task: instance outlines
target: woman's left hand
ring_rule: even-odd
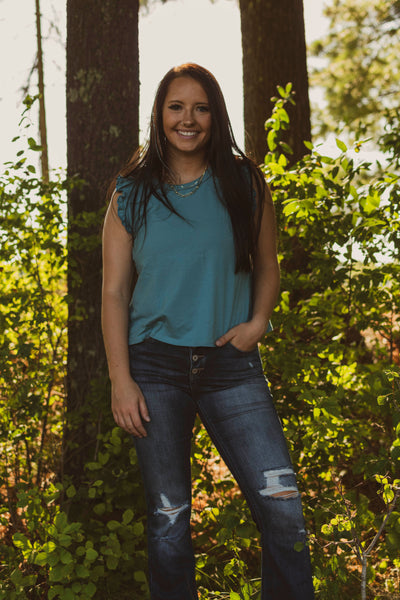
[[[264,336],[266,329],[266,324],[262,322],[252,321],[241,323],[228,330],[227,332],[216,341],[216,346],[220,347],[229,342],[237,349],[244,352],[250,351],[256,348],[257,344]]]

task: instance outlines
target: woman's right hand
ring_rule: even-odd
[[[139,438],[146,437],[147,433],[142,421],[150,422],[150,418],[144,397],[139,387],[132,378],[122,384],[112,384],[112,391],[111,395],[112,401],[112,411],[116,424],[132,435]]]

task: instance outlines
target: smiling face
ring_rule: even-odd
[[[171,154],[178,156],[182,154],[203,157],[205,156],[207,145],[211,136],[211,114],[207,95],[200,83],[191,77],[182,76],[174,79],[169,86],[162,110],[162,119],[164,132],[167,142],[167,151]]]

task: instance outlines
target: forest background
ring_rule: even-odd
[[[399,484],[400,431],[399,318],[399,44],[397,34],[400,10],[399,1],[335,0],[326,4],[328,34],[309,48],[309,53],[321,57],[311,78],[320,105],[313,107],[314,145],[307,127],[308,85],[301,2],[281,2],[275,13],[269,3],[241,1],[239,5],[242,27],[244,104],[246,144],[256,155],[274,192],[279,225],[282,292],[274,317],[274,329],[260,349],[297,469],[310,537],[318,599],[399,598],[400,539]],[[109,391],[99,330],[99,233],[104,212],[104,186],[138,137],[138,52],[128,45],[137,26],[137,14],[113,14],[113,3],[102,2],[102,8],[68,0],[67,79],[68,177],[58,169],[38,175],[45,144],[36,136],[38,99],[32,81],[19,131],[15,131],[16,156],[9,156],[1,177],[0,402],[0,509],[2,542],[0,552],[0,599],[148,598],[144,537],[145,511],[135,454],[128,436],[113,426],[109,408]],[[193,454],[194,501],[193,522],[200,598],[259,599],[259,543],[256,531],[239,492],[198,423]],[[100,55],[101,77],[84,62],[95,39],[103,40]],[[99,110],[112,89],[110,62],[119,96],[105,115]],[[318,142],[333,135],[335,151],[326,151]],[[123,127],[111,127],[118,112],[124,114]],[[371,162],[365,148],[376,151],[380,161]],[[263,147],[250,148],[260,131]],[[120,45],[113,35],[115,21],[118,17]],[[251,121],[260,109],[261,122]],[[130,118],[125,108],[136,106]]]

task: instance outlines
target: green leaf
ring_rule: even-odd
[[[78,564],[75,569],[76,575],[80,578],[84,579],[89,577],[90,573],[89,569],[83,565],[82,564]]]
[[[74,497],[76,494],[76,489],[74,485],[71,485],[67,488],[66,493],[67,497],[70,498]]]
[[[45,552],[40,552],[36,554],[33,563],[39,566],[45,566],[48,562],[48,554]],[[58,559],[57,557],[57,561],[58,563]]]
[[[288,161],[285,155],[283,154],[281,154],[278,159],[278,164],[283,167],[286,167],[288,163]]]
[[[339,149],[343,152],[346,152],[348,149],[345,143],[339,139],[337,137],[336,140],[336,144]]]
[[[51,587],[48,592],[48,600],[52,600],[58,596],[63,592],[63,587],[59,585],[54,585],[56,586],[51,586]]]
[[[279,91],[280,96],[284,98],[287,94],[286,95],[286,91],[282,86],[278,85],[277,88],[278,93]]]
[[[54,567],[59,561],[60,560],[58,552],[53,552],[49,554],[47,554],[47,562],[49,566],[50,567]]]
[[[37,143],[32,137],[29,137],[27,141],[30,149],[36,151],[41,151],[42,149],[43,148],[39,145]]]
[[[98,552],[93,548],[88,548],[86,551],[86,559],[91,562],[93,562],[98,556]]]
[[[277,148],[276,137],[276,132],[273,130],[268,131],[267,140],[268,148],[272,151],[273,151]]]
[[[72,542],[72,538],[71,536],[67,534],[61,533],[58,538],[58,541],[61,546],[68,547],[70,546]]]
[[[305,547],[303,542],[297,541],[294,546],[294,550],[297,552],[299,552],[303,551],[304,547]]]
[[[144,531],[144,526],[142,522],[136,522],[133,526],[133,532],[135,536],[140,537],[143,535]]]
[[[134,576],[135,581],[143,583],[145,583],[147,580],[145,573],[142,571],[135,571]]]
[[[371,192],[366,198],[362,199],[360,203],[364,209],[367,214],[368,214],[379,208],[381,198],[380,194],[376,191]]]
[[[59,553],[61,562],[64,564],[69,564],[73,562],[74,562],[73,555],[72,557],[71,553],[64,548],[61,548]]]
[[[284,152],[291,155],[292,153],[293,155],[293,148],[292,150],[291,146],[284,142],[281,142],[280,145]]]
[[[49,575],[49,581],[54,582],[64,582],[67,577],[69,572],[69,568],[65,565],[57,564],[55,567],[50,570]]]
[[[286,204],[285,204],[283,208],[283,212],[285,216],[288,216],[296,212],[300,209],[300,205],[298,200],[291,200]]]
[[[90,582],[84,586],[84,590],[85,595],[91,598],[93,597],[97,590],[97,589],[96,585],[92,582]]]
[[[66,514],[65,512],[61,512],[56,515],[54,522],[55,527],[60,531],[61,531],[66,527],[68,523],[68,519]]]
[[[64,588],[61,594],[60,595],[60,600],[78,600],[77,596],[75,594],[71,588]]]
[[[99,503],[94,506],[93,509],[94,513],[100,516],[103,515],[106,511],[106,505],[103,501],[103,503]]]
[[[125,525],[128,525],[132,520],[134,516],[134,514],[133,510],[129,509],[128,509],[124,511],[122,519],[122,523]]]
[[[13,570],[10,576],[10,580],[11,580],[13,584],[17,586],[22,584],[23,578],[23,574],[20,569],[16,569],[14,570]]]
[[[329,535],[331,532],[331,527],[327,524],[323,524],[321,528],[321,532],[325,535]]]
[[[13,541],[14,545],[18,548],[27,550],[32,548],[32,544],[29,540],[24,534],[18,532],[16,533],[15,533],[13,537]]]
[[[118,521],[114,520],[111,520],[107,522],[107,527],[110,531],[114,531],[120,528],[121,526],[121,525]]]
[[[107,556],[106,563],[107,568],[111,570],[115,570],[117,568],[119,561],[119,560],[116,556],[110,555],[112,556]]]

